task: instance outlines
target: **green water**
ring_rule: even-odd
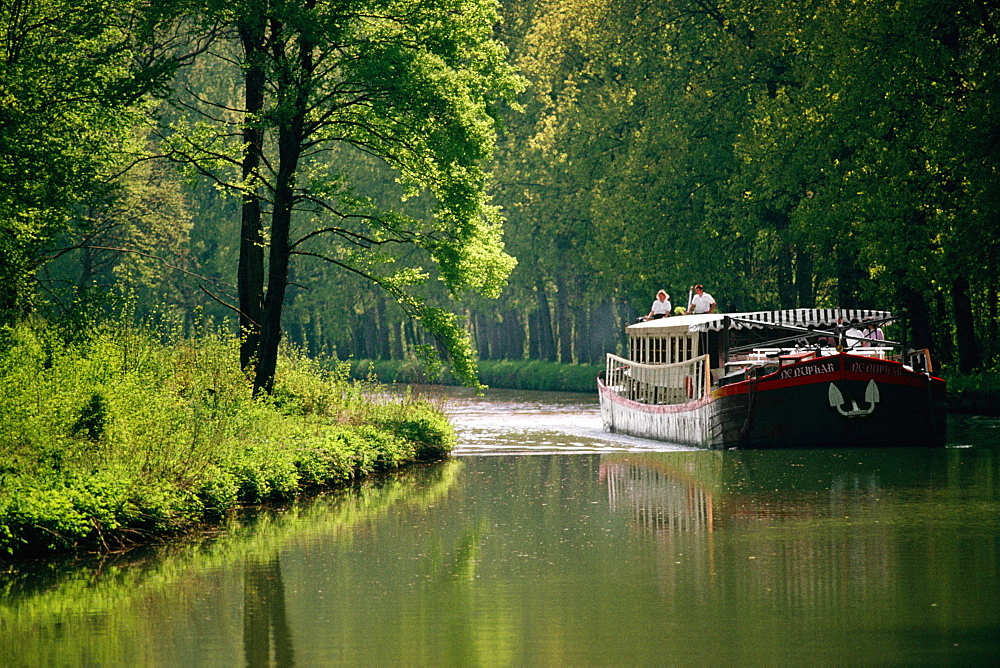
[[[0,564],[0,666],[476,665],[647,665],[986,664],[1000,654],[1000,448],[995,447],[998,421],[958,421],[948,449],[736,452],[656,451],[648,444],[608,439],[593,430],[593,408],[540,401],[531,408],[502,406],[496,426],[475,417],[491,407],[476,404],[459,421],[468,439],[456,458],[346,492],[243,518],[216,535],[111,559]],[[497,448],[489,454],[489,429],[495,430]]]

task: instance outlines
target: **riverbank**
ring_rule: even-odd
[[[948,408],[950,412],[990,416],[1000,416],[1000,373],[994,372],[982,372],[975,374],[956,374],[946,373]]]
[[[592,364],[564,364],[534,360],[500,361],[479,361],[480,381],[487,386],[498,389],[531,390],[566,392],[596,393],[596,377],[605,367]],[[1000,373],[984,373],[964,375],[953,373],[944,374],[948,385],[948,404],[950,412],[977,415],[1000,416]],[[459,385],[458,381],[445,369],[431,375],[417,360],[352,360],[350,364],[350,376],[355,379],[376,379],[380,382],[400,384],[426,384]]]
[[[480,382],[489,387],[507,389],[564,392],[596,393],[596,380],[598,373],[604,370],[604,365],[584,364],[565,364],[535,360],[482,360],[477,362]],[[446,368],[430,374],[419,360],[351,360],[350,365],[350,376],[357,380],[374,379],[382,383],[461,385]]]
[[[391,400],[372,383],[350,381],[347,364],[326,368],[291,349],[282,353],[273,398],[253,399],[247,380],[237,367],[238,341],[223,333],[183,339],[122,324],[105,325],[83,334],[38,323],[28,323],[0,331],[0,487],[0,554],[24,556],[58,552],[115,551],[216,523],[236,507],[283,501],[312,490],[341,485],[371,474],[445,456],[455,444],[454,431],[438,407],[407,395]]]

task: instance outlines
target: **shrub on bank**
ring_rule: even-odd
[[[588,364],[565,364],[534,360],[483,360],[478,363],[480,381],[487,386],[495,388],[596,393],[596,379],[603,366]],[[455,378],[446,370],[438,379],[430,378],[418,360],[357,360],[350,363],[350,374],[355,379],[376,378],[379,382],[410,384],[438,383],[448,385],[457,385]]]
[[[948,409],[953,412],[995,416],[1000,415],[1000,369],[995,368],[987,371],[970,374],[961,374],[947,371],[943,375],[947,383],[948,399]]]
[[[452,448],[455,436],[443,414],[433,406],[407,398],[391,400],[371,384],[350,382],[345,364],[326,369],[293,349],[283,350],[272,398],[256,399],[238,365],[238,341],[224,334],[166,342],[151,332],[125,325],[107,325],[73,341],[44,323],[26,323],[0,331],[0,535],[0,553],[19,554],[80,549],[110,549],[189,529],[199,523],[214,520],[239,504],[256,504],[287,499],[307,489],[329,486],[417,460],[439,458]]]

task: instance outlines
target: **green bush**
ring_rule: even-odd
[[[409,398],[390,402],[368,382],[350,382],[346,365],[324,366],[291,347],[282,351],[273,398],[253,399],[250,385],[238,366],[238,342],[228,335],[206,334],[197,339],[182,339],[119,323],[106,324],[68,341],[42,322],[30,322],[0,330],[0,451],[0,552],[19,554],[86,549],[108,549],[185,530],[201,522],[214,521],[239,504],[255,504],[285,500],[307,489],[335,484],[414,461],[448,454],[455,437],[439,408]]]
[[[970,374],[960,374],[956,372],[947,372],[943,374],[947,384],[949,410],[954,412],[996,416],[1000,415],[1000,370],[995,366],[986,371]]]

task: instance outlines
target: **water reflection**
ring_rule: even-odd
[[[273,511],[265,509],[235,518],[222,530],[156,549],[148,549],[102,558],[4,562],[0,558],[0,666],[98,665],[111,666],[201,665],[226,666],[292,665],[301,662],[296,637],[304,623],[294,615],[303,602],[301,572],[294,574],[291,588],[284,561],[299,562],[299,555],[340,545],[349,546],[353,536],[384,520],[391,513],[431,507],[447,496],[461,467],[457,462],[446,462],[367,482],[356,488],[312,499]],[[327,661],[314,659],[306,664],[323,665]]]
[[[511,454],[512,435],[493,456],[466,456],[276,511],[241,518],[220,535],[109,560],[0,564],[0,665],[526,665],[706,664],[711,665],[986,663],[1000,651],[1000,450],[993,447],[872,451],[653,452],[595,445],[584,455]],[[560,406],[544,413],[537,435],[553,429],[553,420],[572,421]]]
[[[244,567],[243,642],[246,665],[252,668],[275,665],[282,666],[294,666],[294,654],[291,631],[285,609],[285,592],[278,557],[265,561],[251,557],[246,560]],[[272,641],[274,650],[273,657],[271,651]]]
[[[718,476],[716,469],[721,466],[722,452],[707,452],[697,457],[665,454],[630,455],[606,455],[601,458],[599,478],[607,487],[609,505],[612,511],[623,511],[629,513],[636,528],[655,533],[672,533],[678,531],[712,532],[714,528],[714,500],[712,488],[716,486],[712,479]]]
[[[992,481],[998,470],[998,449],[981,449],[966,453],[936,449],[892,450],[884,449],[804,451],[732,451],[640,453],[609,453],[601,456],[599,478],[606,487],[610,509],[629,513],[635,526],[655,533],[681,531],[710,532],[726,527],[757,522],[774,523],[826,519],[873,520],[913,501],[916,494],[923,501],[946,501],[971,494],[987,503],[996,501],[996,491]],[[974,513],[982,507],[974,502],[961,512]]]
[[[928,652],[910,655],[919,660],[980,656],[999,648],[1000,617],[991,602],[1000,594],[1000,560],[993,546],[1000,535],[1000,450],[971,450],[756,452],[610,454],[601,456],[600,475],[611,511],[625,517],[633,530],[651,537],[657,546],[656,568],[663,598],[672,601],[687,601],[677,611],[702,608],[702,616],[715,607],[795,628],[804,640],[822,643],[833,636],[845,641],[862,632],[880,633],[893,649],[881,658],[899,662],[893,651],[906,652],[905,641]],[[770,637],[770,629],[757,629]]]

